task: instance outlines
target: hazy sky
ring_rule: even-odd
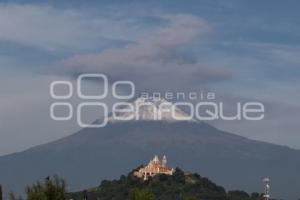
[[[226,102],[231,107],[238,101],[257,100],[266,104],[266,115],[264,120],[257,122],[242,121],[228,122],[221,121],[211,122],[218,128],[251,138],[289,146],[300,149],[300,92],[300,26],[299,1],[215,1],[211,0],[179,1],[132,1],[120,0],[114,1],[53,1],[1,1],[0,6],[0,155],[22,150],[43,143],[54,140],[73,133],[79,128],[73,120],[65,123],[52,121],[49,116],[49,106],[53,100],[49,97],[49,83],[54,80],[69,80],[79,73],[92,72],[106,73],[113,80],[132,80],[140,91],[198,91],[207,90],[215,92],[218,100]]]

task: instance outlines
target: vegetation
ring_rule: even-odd
[[[26,192],[27,200],[70,200],[68,199],[81,200],[85,199],[92,200],[170,200],[263,200],[262,195],[258,193],[253,193],[250,195],[246,192],[237,190],[226,192],[224,188],[215,184],[208,179],[197,174],[187,174],[177,168],[173,176],[162,175],[151,178],[146,181],[143,180],[134,176],[132,171],[128,176],[121,176],[119,180],[108,181],[106,180],[102,181],[99,187],[89,190],[84,190],[83,192],[71,193],[66,193],[66,185],[64,180],[56,176],[51,179],[46,179],[44,183],[38,182],[26,188]],[[10,194],[10,200],[19,200],[22,198],[16,198],[14,194]]]
[[[9,200],[24,200],[21,196],[17,197],[16,196],[12,191],[9,195]]]
[[[129,195],[129,200],[154,200],[156,199],[154,194],[153,193],[150,189],[136,189],[136,188],[132,190]]]
[[[195,197],[184,197],[183,200],[200,200]]]
[[[234,191],[229,191],[227,194],[227,199],[230,200],[263,200],[262,194],[257,193],[253,193],[250,195],[247,193],[243,191],[236,190]]]
[[[26,188],[27,200],[69,200],[68,196],[66,192],[66,185],[64,180],[59,178],[60,177],[55,176],[53,179],[47,178],[44,183],[39,183],[39,182],[33,185]]]
[[[217,185],[208,179],[197,174],[191,174],[187,175],[179,169],[178,168],[173,176],[162,175],[151,178],[146,181],[141,180],[140,178],[134,177],[132,172],[127,176],[121,176],[119,180],[108,181],[106,180],[101,183],[99,187],[89,191],[88,200],[112,200],[110,199],[118,200],[223,200],[227,198],[227,195],[223,187]],[[80,200],[81,192],[72,194],[73,199]]]
[[[27,187],[26,190],[26,200],[69,200],[70,198],[66,191],[66,185],[64,180],[56,176],[54,176],[52,180],[50,177],[46,179],[44,183],[37,182],[37,183]],[[17,197],[12,192],[9,196],[9,200],[20,200],[23,198],[21,197]]]
[[[2,191],[2,186],[0,184],[0,200],[2,200],[3,196]]]

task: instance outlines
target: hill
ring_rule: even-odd
[[[154,194],[155,200],[180,200],[189,198],[205,200],[238,200],[236,199],[245,200],[258,200],[262,199],[258,193],[250,195],[242,191],[231,191],[227,193],[223,187],[217,185],[208,179],[197,174],[187,174],[178,168],[177,168],[173,176],[161,175],[156,176],[145,181],[132,175],[133,171],[126,176],[121,176],[120,179],[111,181],[103,180],[99,187],[91,189],[87,191],[71,193],[72,198],[76,200],[80,200],[83,196],[87,196],[89,200],[124,200],[128,199],[134,191],[140,191],[147,190]]]

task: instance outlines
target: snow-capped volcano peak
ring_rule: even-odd
[[[118,121],[130,121],[135,120],[152,121],[156,121],[158,120],[171,122],[180,121],[197,121],[191,117],[177,106],[174,104],[162,98],[151,98],[139,97],[132,102],[126,103],[121,103],[113,109],[113,111],[109,120],[113,122]]]

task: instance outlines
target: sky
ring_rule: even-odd
[[[217,100],[222,101],[231,109],[239,101],[259,101],[264,103],[266,110],[264,119],[260,121],[236,121],[230,122],[218,120],[209,123],[221,129],[250,138],[300,149],[300,107],[299,103],[300,97],[300,26],[299,1],[257,1],[235,0],[221,1],[213,0],[131,1],[125,0],[113,1],[42,1],[13,1],[0,1],[0,155],[19,151],[67,136],[80,129],[73,119],[64,123],[51,120],[49,113],[49,106],[53,101],[49,94],[50,82],[57,80],[68,80],[74,82],[74,77],[81,73],[105,73],[112,80],[130,80],[134,82],[138,91],[185,91],[211,91],[216,93]],[[76,98],[71,102],[78,102]]]

